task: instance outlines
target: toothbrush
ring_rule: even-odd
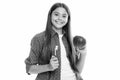
[[[55,57],[58,49],[58,46],[55,46]]]

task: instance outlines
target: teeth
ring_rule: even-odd
[[[61,21],[58,21],[56,20],[54,21],[58,24],[63,24],[65,22]]]

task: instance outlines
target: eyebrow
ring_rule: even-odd
[[[63,12],[63,15],[67,15],[66,11],[64,14]]]
[[[59,12],[55,11],[52,13],[56,13],[61,14]],[[63,15],[67,15],[67,13],[63,13]]]
[[[55,11],[52,13],[58,13],[58,14],[60,13]]]

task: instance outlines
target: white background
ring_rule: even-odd
[[[71,13],[71,28],[72,36],[76,35],[80,35],[85,37],[87,40],[87,55],[84,68],[82,74],[84,80],[120,80],[120,28],[119,30],[120,24],[120,4],[119,0],[65,0],[14,0],[0,0],[0,80],[35,80],[36,75],[30,75],[30,76],[25,73],[25,68],[24,59],[28,57],[30,49],[30,42],[33,36],[36,34],[45,30],[48,12],[50,8],[54,3],[58,2],[62,2],[66,4],[69,8]]]

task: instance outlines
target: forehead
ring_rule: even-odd
[[[65,8],[61,7],[56,8],[53,12],[57,12],[63,14],[67,14],[67,10],[66,12]]]

